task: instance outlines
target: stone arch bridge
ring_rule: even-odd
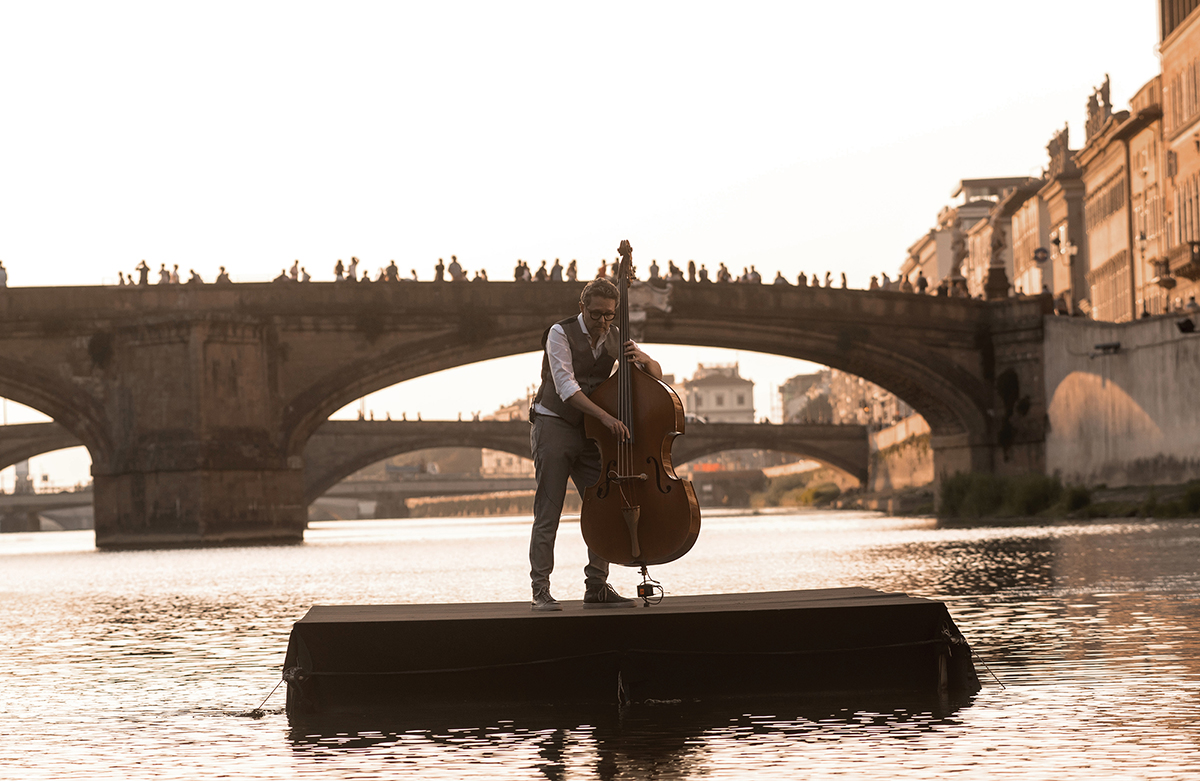
[[[529,424],[525,421],[331,421],[324,423],[309,439],[304,452],[304,502],[310,504],[339,482],[366,466],[399,454],[435,447],[474,447],[487,448],[530,458]],[[866,427],[856,425],[746,424],[691,424],[686,435],[675,440],[671,454],[676,465],[726,450],[752,448],[791,453],[826,463],[865,483],[868,469],[868,444]],[[34,423],[0,427],[0,469],[43,453],[81,445],[80,441],[57,423]]]
[[[10,288],[0,292],[0,395],[48,414],[87,447],[93,460],[98,547],[301,540],[305,521],[304,453],[309,439],[334,411],[371,392],[430,372],[539,349],[544,327],[576,309],[581,283],[413,283],[409,282],[150,286],[146,287]],[[904,398],[930,423],[936,472],[1042,470],[1045,408],[1041,387],[1044,301],[1038,298],[990,302],[886,292],[684,282],[654,296],[636,288],[630,307],[635,335],[645,341],[751,350],[814,361],[864,377]]]

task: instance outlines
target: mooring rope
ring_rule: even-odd
[[[1003,690],[1007,688],[991,669],[980,655],[971,647],[971,652],[983,665],[987,671],[1000,686]]]
[[[275,686],[262,702],[259,707],[252,710],[247,713],[248,716],[255,719],[261,719],[265,714],[264,707],[270,698],[284,681],[282,676]]]

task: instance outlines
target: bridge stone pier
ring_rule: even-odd
[[[366,394],[418,376],[478,361],[538,350],[543,328],[575,310],[581,283],[315,283],[79,288],[10,288],[0,293],[0,394],[46,413],[87,447],[93,460],[97,546],[108,547],[299,541],[305,525],[305,449],[310,438],[332,413]],[[651,306],[634,309],[634,335],[648,342],[735,348],[803,358],[860,375],[896,393],[930,421],[937,473],[969,470],[1008,473],[1043,469],[1045,404],[1042,395],[1042,318],[1047,303],[1040,299],[987,302],[886,292],[743,285],[677,284]]]

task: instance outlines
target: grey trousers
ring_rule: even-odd
[[[554,416],[536,415],[531,423],[531,447],[535,468],[537,486],[534,501],[534,516],[530,545],[531,582],[533,593],[549,588],[551,574],[554,567],[554,546],[565,497],[568,478],[573,480],[581,498],[585,488],[596,484],[600,474],[600,454],[595,442],[585,437],[582,429]],[[609,563],[595,555],[588,549],[588,563],[584,568],[585,588],[599,587],[608,581]]]

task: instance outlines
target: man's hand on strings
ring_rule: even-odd
[[[629,437],[629,432],[627,428],[621,420],[606,413],[600,420],[618,441],[623,441]]]
[[[625,344],[626,356],[630,359],[640,364],[645,365],[649,363],[652,359],[632,340],[628,340]]]
[[[653,359],[649,356],[633,341],[629,340],[625,344],[626,357],[640,365],[644,370],[657,379],[661,380],[663,376],[661,366]]]

